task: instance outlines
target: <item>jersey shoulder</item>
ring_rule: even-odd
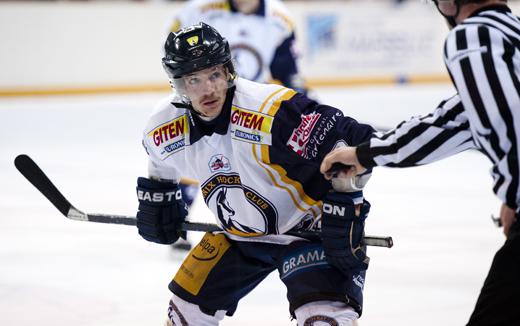
[[[254,82],[241,78],[237,78],[235,94],[232,106],[260,113],[271,116],[275,115],[280,106],[281,101],[287,100],[296,94],[294,90],[275,84],[267,84]]]
[[[189,129],[188,124],[188,117],[186,113],[186,109],[177,107],[172,103],[175,98],[172,94],[158,103],[152,112],[147,122],[143,132],[143,144],[147,149],[147,151],[151,150],[155,152],[161,153],[160,157],[165,158],[176,149],[184,147],[185,143],[185,139]]]
[[[207,20],[206,16],[220,12],[227,13],[231,11],[228,0],[192,0],[184,4],[178,12],[176,12],[168,27],[168,32],[177,32],[180,28]]]
[[[495,46],[502,47],[504,41],[512,43],[509,37],[499,22],[489,18],[484,15],[486,12],[466,19],[450,31],[447,36],[445,41],[444,50],[445,59],[447,63],[456,62],[474,53],[485,53]]]
[[[289,32],[293,32],[295,28],[295,24],[294,20],[285,4],[278,0],[265,0],[266,12],[266,16],[274,20],[277,24],[285,29]]]
[[[195,9],[199,11],[202,15],[210,11],[226,11],[226,12],[230,11],[230,6],[228,1],[224,0],[196,0],[196,3],[193,4]]]

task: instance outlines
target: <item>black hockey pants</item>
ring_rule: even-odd
[[[520,220],[517,212],[517,220],[510,231],[510,235],[504,245],[497,252],[493,260],[490,270],[482,288],[475,307],[467,326],[516,326],[520,325]]]

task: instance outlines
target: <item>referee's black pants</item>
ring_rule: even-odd
[[[516,326],[520,325],[520,220],[517,212],[517,220],[511,229],[510,234],[504,245],[497,252],[493,260],[490,270],[482,288],[475,307],[467,326]]]

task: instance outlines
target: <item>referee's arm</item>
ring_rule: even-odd
[[[401,123],[394,129],[382,134],[375,134],[370,140],[358,146],[356,151],[359,162],[368,169],[375,166],[404,167],[416,166],[430,163],[452,155],[467,149],[475,147],[469,127],[469,123],[460,99],[457,95],[440,103],[435,111],[425,116],[415,117]]]
[[[445,61],[454,83],[467,110],[472,113],[471,122],[480,145],[493,162],[494,191],[501,200],[514,209],[519,201],[519,183],[520,169],[518,161],[518,155],[520,140],[520,86],[517,68],[519,64],[520,57],[519,50],[511,43],[519,41],[510,35],[506,36],[499,28],[504,25],[491,26],[482,24],[463,24],[451,33],[445,44]]]

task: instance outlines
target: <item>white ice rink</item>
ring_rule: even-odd
[[[87,212],[134,215],[136,209],[135,182],[137,176],[146,175],[146,155],[140,144],[141,132],[147,117],[155,102],[166,94],[155,93],[139,95],[86,97],[47,97],[0,99],[0,326],[141,326],[162,325],[170,295],[167,285],[177,269],[183,253],[175,253],[168,247],[153,244],[140,239],[134,227],[68,221],[14,169],[13,160],[20,153],[28,154],[35,160],[76,207]],[[363,326],[437,326],[460,326],[467,321],[494,254],[504,240],[500,230],[493,226],[489,217],[498,211],[500,204],[491,192],[490,162],[477,152],[467,152],[426,167],[407,169],[377,168],[365,192],[372,205],[372,211],[367,223],[367,234],[393,235],[395,245],[393,249],[370,248],[371,264],[366,279],[364,313],[359,324]],[[454,92],[447,86],[394,87],[318,90],[321,101],[343,108],[346,114],[378,126],[392,126],[411,115],[430,111],[444,97]],[[238,311],[233,318],[226,318],[222,325],[263,325],[276,326],[297,324],[289,318],[284,286],[275,272],[239,304]],[[208,219],[208,213],[201,207],[200,202],[191,215],[192,219]]]

